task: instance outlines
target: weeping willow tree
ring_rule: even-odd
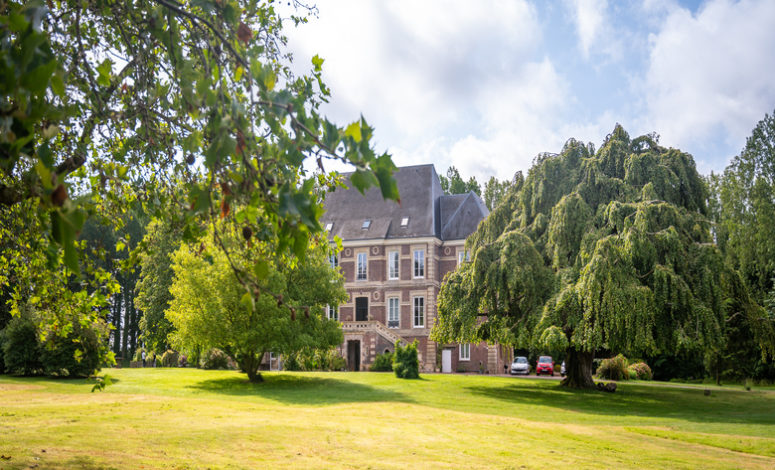
[[[533,346],[566,353],[567,376],[562,384],[576,388],[593,388],[592,361],[596,350],[638,355],[685,353],[707,354],[724,348],[726,319],[741,315],[755,325],[765,312],[740,291],[739,277],[726,266],[712,239],[706,209],[707,190],[691,156],[678,150],[661,147],[653,134],[632,139],[618,124],[598,151],[571,138],[560,153],[539,155],[525,179],[518,178],[505,197],[467,242],[473,260],[447,276],[439,295],[439,315],[431,336],[438,342],[471,342],[484,340],[521,347]],[[765,355],[774,355],[772,329],[758,328],[755,337]]]

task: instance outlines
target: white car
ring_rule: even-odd
[[[527,375],[530,369],[528,361],[526,357],[519,356],[514,358],[510,371],[512,375],[521,374]]]

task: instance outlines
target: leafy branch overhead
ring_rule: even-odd
[[[331,97],[322,79],[323,60],[315,55],[308,75],[294,75],[282,32],[285,22],[305,23],[303,15],[283,20],[271,2],[215,0],[154,0],[135,4],[111,1],[6,3],[0,22],[0,94],[0,208],[31,200],[43,223],[42,234],[63,250],[65,264],[76,273],[79,264],[75,241],[85,219],[98,211],[117,214],[140,208],[159,219],[176,213],[186,241],[192,242],[205,232],[202,221],[228,218],[252,236],[275,247],[277,253],[303,256],[311,236],[322,230],[318,222],[323,209],[319,192],[335,188],[338,176],[325,172],[326,161],[337,160],[354,165],[359,176],[352,181],[360,191],[378,185],[386,198],[399,199],[392,173],[395,168],[388,154],[377,154],[370,144],[373,130],[362,117],[342,128],[320,114],[320,105]],[[253,270],[238,273],[245,284],[257,281]],[[314,174],[303,168],[308,159],[319,168]]]

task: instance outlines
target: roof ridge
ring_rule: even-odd
[[[469,199],[474,192],[473,191],[469,191],[469,192],[465,194],[465,196],[461,202],[445,224],[442,228],[442,236],[444,232],[444,231],[451,222],[451,221],[455,219],[455,218],[461,210],[466,201]]]

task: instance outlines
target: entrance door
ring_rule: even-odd
[[[452,349],[442,349],[442,373],[452,373]]]
[[[368,297],[357,297],[355,300],[356,316],[355,321],[368,321]]]
[[[353,371],[360,371],[360,340],[348,340],[347,343],[347,356],[348,370]]]

